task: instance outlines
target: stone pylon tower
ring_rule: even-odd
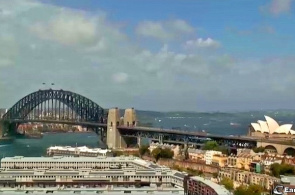
[[[136,126],[137,121],[136,116],[136,114],[134,108],[129,108],[131,109],[125,109],[124,118],[124,126]]]
[[[117,108],[112,108],[114,109],[109,109],[108,115],[107,126],[107,144],[108,148],[119,148],[119,141],[120,137],[121,137],[119,132],[117,128],[120,122],[120,116],[119,109]]]
[[[127,141],[129,144],[133,144],[134,140],[134,138],[127,138],[122,137],[119,130],[118,131],[118,126],[128,126],[126,127],[136,126],[136,121],[137,121],[135,112],[134,108],[126,109],[124,115],[124,117],[120,117],[120,112],[118,108],[112,108],[114,109],[109,109],[108,115],[107,128],[107,145],[109,149],[114,148],[112,149],[121,148],[126,148],[127,146]],[[135,140],[136,142],[136,137]]]
[[[130,109],[125,109],[124,117],[124,121],[123,121],[124,126],[131,127],[133,127],[137,125],[137,119],[136,114],[134,108],[128,108]],[[136,138],[131,138],[133,137],[125,138],[125,140],[129,146],[130,145],[136,146],[136,145],[140,146],[141,144],[141,137],[139,136]]]

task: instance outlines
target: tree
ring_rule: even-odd
[[[187,145],[184,150],[184,159],[187,160],[189,159],[189,155],[188,148]]]
[[[294,166],[293,166],[289,164],[281,164],[276,163],[272,164],[270,168],[272,175],[276,177],[280,177],[280,175],[290,175],[295,174],[295,170]]]
[[[263,191],[263,190],[262,186],[254,184],[251,184],[247,187],[243,185],[240,186],[234,191],[234,195],[261,195]]]
[[[206,150],[218,150],[219,148],[219,146],[217,142],[215,141],[208,141],[204,144],[203,149]]]
[[[295,171],[294,166],[289,164],[280,164],[280,175],[294,175]]]
[[[224,185],[224,186],[227,190],[232,191],[234,187],[233,181],[229,178],[226,177],[222,179],[220,183],[223,185]]]
[[[161,152],[161,148],[157,147],[158,148],[153,149],[152,154],[151,152],[152,155],[155,159],[157,162],[159,160]]]
[[[252,150],[256,153],[263,152],[265,151],[265,148],[263,147],[256,147]]]
[[[161,150],[160,157],[162,158],[166,158],[170,159],[173,158],[174,154],[174,153],[171,149],[167,148],[165,148]]]
[[[247,187],[243,185],[241,185],[235,189],[234,194],[235,195],[251,195],[246,193],[249,193],[247,191]]]
[[[161,158],[171,158],[169,159],[173,158],[174,154],[174,153],[171,149],[167,148],[163,149],[158,147],[154,149],[151,154],[152,154],[152,155],[155,159],[157,161]]]
[[[219,147],[215,150],[220,151],[222,152],[222,154],[229,155],[230,155],[230,152],[228,148],[224,146],[221,146]]]
[[[150,153],[149,148],[149,146],[147,145],[143,145],[139,147],[139,152],[140,156],[142,156],[146,154],[149,154]]]
[[[213,178],[217,178],[218,177],[218,173],[213,173],[212,177],[213,175]]]
[[[279,177],[280,173],[280,164],[276,163],[275,163],[271,165],[270,169],[273,176],[278,177]]]
[[[262,195],[260,194],[264,191],[263,190],[262,186],[254,184],[255,185],[249,185],[247,190],[248,194],[249,195],[249,194],[254,195]]]

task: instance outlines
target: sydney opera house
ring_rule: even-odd
[[[277,121],[272,118],[268,116],[263,116],[265,117],[265,121],[261,120],[258,120],[257,123],[251,123],[250,127],[249,128],[249,134],[250,136],[263,137],[269,136],[270,137],[295,137],[295,130],[292,130],[292,124],[287,124],[279,125]]]

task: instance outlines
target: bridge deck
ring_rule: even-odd
[[[268,138],[253,137],[247,136],[234,136],[220,135],[212,134],[204,132],[189,131],[179,130],[168,129],[158,128],[147,127],[133,126],[119,126],[118,129],[122,131],[130,131],[145,132],[150,133],[167,134],[171,135],[188,136],[203,138],[223,139],[241,141],[256,142],[260,142],[275,143],[285,145],[295,145],[295,143],[290,140],[286,140],[284,141]],[[79,121],[67,121],[49,120],[29,119],[31,120],[21,119],[12,119],[14,120],[9,120],[10,122],[23,123],[35,122],[44,123],[56,123],[74,125],[90,126],[95,127],[102,127],[106,128],[108,124],[102,123],[91,122]]]
[[[236,140],[247,141],[256,141],[260,139],[252,137],[246,136],[235,136],[217,135],[211,134],[203,132],[186,131],[180,130],[165,129],[159,128],[141,127],[133,126],[129,127],[125,126],[119,126],[118,129],[125,130],[148,132],[150,132],[166,134],[185,135],[190,136],[202,137],[206,138],[207,137],[211,138],[226,139]]]

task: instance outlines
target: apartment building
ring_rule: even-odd
[[[217,154],[218,155],[213,155],[212,162],[211,164],[215,166],[218,166],[223,168],[224,167],[227,165],[227,161],[228,159],[227,155],[223,155]]]
[[[260,174],[247,171],[243,171],[238,169],[230,168],[224,168],[226,169],[222,169],[219,173],[219,179],[221,179],[225,177],[229,178],[232,180],[241,184],[256,184],[261,186],[268,190],[272,189],[274,184],[274,183],[279,182],[280,179],[264,174]]]
[[[212,164],[213,156],[216,155],[222,155],[222,152],[219,151],[209,150],[205,152],[204,159],[207,165],[211,165]]]
[[[204,178],[196,176],[192,177],[186,177],[185,181],[186,185],[185,191],[185,195],[231,195],[231,193],[222,186],[215,183],[210,180],[208,180]]]

